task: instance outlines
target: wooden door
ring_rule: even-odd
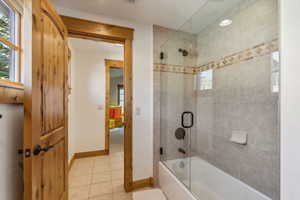
[[[67,160],[68,152],[68,83],[68,58],[67,31],[62,21],[49,0],[32,0],[33,17],[32,20],[32,67],[27,67],[25,75],[25,94],[24,105],[25,109],[24,138],[24,200],[67,200],[68,182],[68,164]]]

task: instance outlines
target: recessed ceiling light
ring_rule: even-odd
[[[224,19],[226,20],[222,20],[219,25],[222,27],[224,27],[228,26],[232,24],[232,20],[228,19]]]

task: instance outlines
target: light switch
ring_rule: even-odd
[[[135,112],[136,116],[140,116],[141,114],[141,108],[140,107],[136,107],[136,111]]]

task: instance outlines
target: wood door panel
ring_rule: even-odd
[[[43,27],[44,31],[43,38],[43,64],[42,87],[42,107],[43,105],[42,114],[42,135],[50,134],[53,130],[58,128],[64,125],[64,64],[65,60],[64,51],[64,46],[65,46],[63,38],[59,30],[49,16],[43,13]]]
[[[44,154],[42,160],[42,188],[43,188],[42,192],[43,200],[59,200],[63,198],[65,190],[66,189],[64,184],[65,180],[65,161],[64,163],[65,150],[64,146],[65,144],[65,140],[61,140],[56,144],[54,146],[51,150],[45,153]]]
[[[68,71],[68,53],[67,30],[51,2],[51,0],[28,0],[28,6],[32,6],[32,65],[25,68],[25,79],[24,83],[25,87],[24,100],[25,113],[24,124],[24,192],[24,200],[68,200],[68,89],[67,84],[69,72]]]

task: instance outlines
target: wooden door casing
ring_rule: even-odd
[[[24,151],[30,151],[32,155],[28,156],[24,155],[24,200],[68,200],[68,107],[68,96],[69,92],[68,79],[68,56],[67,33],[65,26],[49,0],[32,0],[32,12],[33,17],[32,32],[32,67],[25,70],[25,86],[24,105],[25,109],[24,130]],[[34,155],[34,150],[38,145],[43,149],[38,155]]]
[[[98,41],[104,41],[112,43],[122,43],[124,46],[124,74],[125,104],[125,110],[124,114],[125,118],[124,145],[124,187],[127,192],[133,191],[133,133],[132,128],[133,122],[132,118],[133,100],[133,75],[132,71],[133,65],[133,51],[134,29],[130,28],[113,25],[109,24],[71,17],[61,16],[63,21],[68,29],[68,33],[70,37],[80,38]]]

